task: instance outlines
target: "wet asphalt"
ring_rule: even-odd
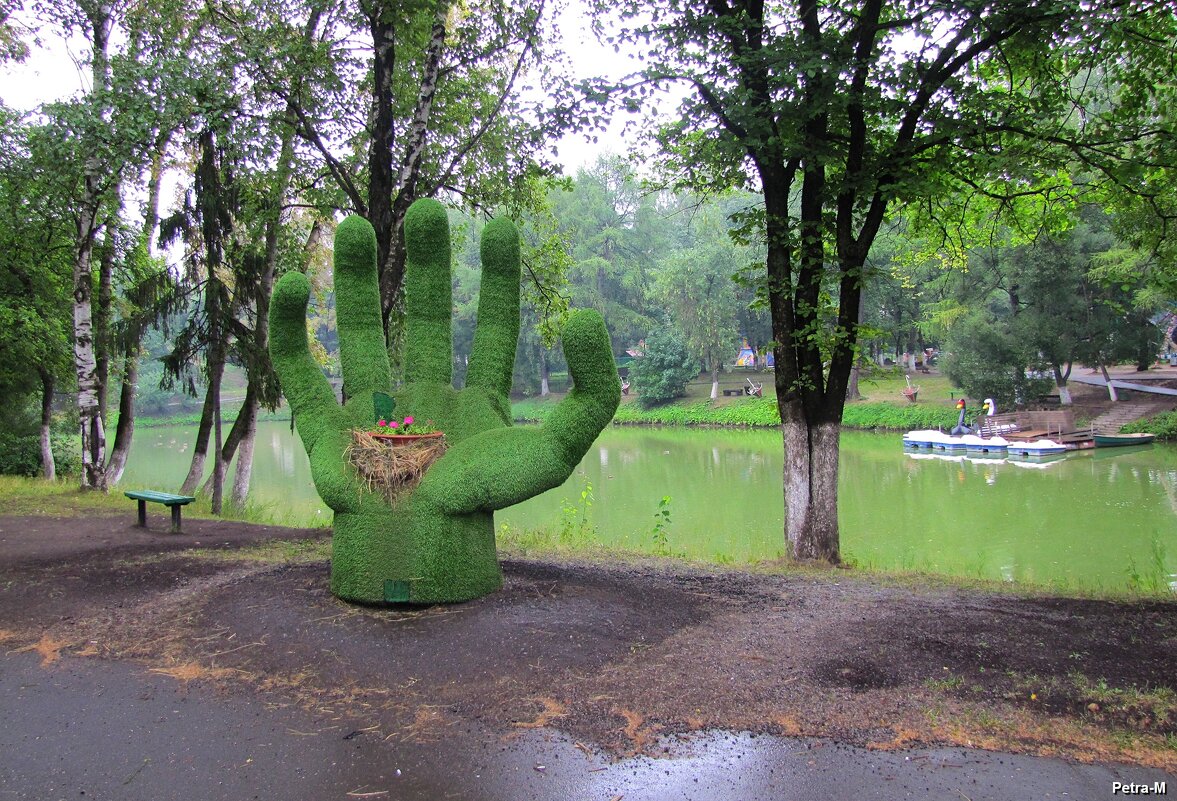
[[[963,799],[967,801],[1111,798],[1117,782],[1131,786],[1167,782],[1166,790],[1177,794],[1177,777],[1155,769],[1094,765],[957,748],[872,751],[829,742],[720,732],[668,742],[662,758],[636,757],[612,760],[554,731],[532,730],[513,736],[471,727],[452,727],[435,742],[403,742],[368,731],[348,731],[313,711],[270,703],[249,693],[219,692],[198,683],[186,684],[133,664],[69,657],[44,667],[33,653],[0,654],[0,801],[303,801],[434,801],[439,799],[569,801],[651,801],[760,799],[798,801],[841,799]]]

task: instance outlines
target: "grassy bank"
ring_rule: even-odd
[[[67,476],[51,482],[42,479],[0,475],[0,515],[40,515],[66,517],[90,515],[125,515],[129,518],[135,514],[136,503],[123,495],[123,491],[153,488],[128,484],[121,484],[107,493],[80,490],[77,476]],[[226,519],[257,524],[296,528],[324,528],[330,525],[329,517],[293,513],[275,503],[267,504],[248,502],[242,510],[226,506],[225,514],[212,515],[210,496],[199,496],[196,501],[186,506],[183,513],[185,518],[212,519]]]
[[[1154,433],[1159,441],[1177,441],[1177,410],[1161,414],[1151,418],[1130,423],[1121,430],[1127,433]]]
[[[713,557],[689,557],[675,547],[673,532],[651,533],[649,548],[604,545],[594,527],[566,520],[562,524],[527,529],[501,524],[496,537],[501,556],[508,558],[542,561],[619,563],[636,563],[664,569],[734,570],[754,573],[803,577],[837,576],[836,580],[851,579],[878,585],[911,588],[957,589],[1023,597],[1062,597],[1110,600],[1174,599],[1163,564],[1150,573],[1149,566],[1134,568],[1135,574],[1125,576],[1122,584],[1087,586],[1061,581],[1042,583],[938,573],[916,566],[892,567],[859,560],[849,553],[843,553],[844,563],[836,567],[818,563],[800,563],[787,558],[742,562],[720,554]]]
[[[1174,598],[1166,583],[1151,580],[1151,575],[1128,577],[1122,586],[1092,588],[1066,584],[1038,584],[939,574],[917,568],[894,568],[856,561],[851,553],[846,555],[846,563],[836,568],[823,565],[801,564],[788,559],[742,562],[718,553],[714,558],[689,558],[675,547],[673,534],[652,524],[649,548],[628,548],[602,544],[595,527],[583,523],[578,515],[573,515],[558,525],[524,529],[502,524],[497,533],[499,552],[506,558],[549,561],[625,562],[642,563],[663,569],[728,569],[759,573],[801,576],[833,575],[892,586],[956,588],[1025,596],[1095,598],[1112,600]],[[135,504],[121,494],[124,487],[105,493],[79,491],[75,478],[49,482],[40,479],[0,476],[0,515],[40,515],[60,517],[108,516],[131,522],[135,513]],[[294,520],[276,508],[251,506],[218,517],[211,514],[208,498],[202,498],[185,508],[185,518],[221,519],[292,528],[328,527],[330,519]],[[264,548],[258,557],[273,560],[329,558],[329,546],[319,545],[309,551],[302,545],[289,546],[282,543]]]
[[[710,383],[695,382],[688,386],[687,396],[674,402],[646,409],[632,397],[624,398],[613,420],[621,424],[702,425],[744,427],[775,427],[781,425],[775,395],[766,384],[764,397],[721,397],[713,401],[709,397]],[[843,422],[844,427],[859,429],[906,430],[921,428],[951,428],[958,420],[954,394],[945,378],[937,376],[931,378],[932,387],[921,387],[919,403],[910,403],[900,393],[906,382],[893,378],[862,383],[864,400],[846,404]],[[528,399],[512,403],[513,415],[517,421],[544,422],[562,397],[554,394],[545,399]]]
[[[188,425],[195,426],[200,423],[201,415],[200,411],[167,416],[152,416],[136,415],[135,420],[136,428],[147,428]],[[258,421],[283,421],[288,422],[290,418],[290,409],[284,406],[274,411],[258,410]],[[235,422],[239,409],[226,409],[221,413],[222,425],[231,425]],[[112,411],[105,427],[113,433],[118,423],[118,416],[117,411]]]

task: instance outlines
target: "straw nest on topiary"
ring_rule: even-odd
[[[352,440],[344,454],[347,461],[358,473],[372,492],[380,491],[391,503],[416,487],[429,467],[445,453],[447,446],[444,436],[403,441],[374,438],[370,431],[352,430]]]

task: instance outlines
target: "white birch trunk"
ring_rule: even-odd
[[[97,366],[94,349],[91,299],[92,293],[91,260],[94,234],[95,210],[97,203],[96,177],[88,164],[81,210],[78,225],[77,250],[74,267],[74,306],[73,310],[74,354],[78,390],[77,397],[82,453],[81,488],[86,489],[106,490],[106,484],[104,471],[105,441],[101,416],[97,378]]]
[[[403,159],[399,176],[393,192],[394,196],[406,190],[413,194],[427,139],[428,123],[436,93],[440,67],[440,57],[445,39],[448,8],[443,4],[439,9],[432,28],[430,40],[426,48],[426,56],[417,103],[414,110],[414,115],[407,132],[408,146]]]
[[[103,166],[96,155],[89,155],[83,169],[83,190],[79,205],[73,279],[73,296],[74,352],[77,381],[77,402],[82,449],[81,488],[106,491],[105,466],[105,439],[101,414],[93,329],[91,264],[98,211],[101,200],[101,185]],[[91,28],[92,94],[104,94],[110,82],[108,55],[108,44],[112,21],[109,8],[99,2],[87,15]],[[99,116],[106,117],[105,109],[99,109]]]

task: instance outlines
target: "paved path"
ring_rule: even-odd
[[[634,757],[614,761],[553,728],[496,730],[462,719],[433,739],[405,740],[352,729],[329,711],[308,709],[278,695],[258,695],[242,684],[219,688],[179,681],[136,663],[64,654],[44,665],[37,654],[0,647],[0,801],[414,801],[461,799],[468,801],[682,801],[828,801],[832,799],[965,799],[971,801],[1110,798],[1116,782],[1141,785],[1165,782],[1177,792],[1177,777],[1154,769],[1112,765],[1081,765],[1066,761],[957,748],[878,752],[827,741],[713,731],[667,741],[651,749],[662,758]],[[38,523],[31,518],[21,532],[0,540],[0,569],[38,557],[60,561],[95,553],[95,546],[121,552],[144,534],[111,525],[105,538],[26,536]],[[275,531],[196,520],[197,535],[225,548],[241,539],[273,536]],[[51,597],[69,589],[31,583],[26,591],[47,598],[37,618],[66,620],[80,612],[75,602],[63,605]],[[180,547],[168,537],[156,548]]]
[[[1111,385],[1117,389],[1124,389],[1160,395],[1177,396],[1177,389],[1140,383],[1139,381],[1131,382],[1109,376]],[[1104,380],[1102,376],[1096,375],[1072,375],[1070,380],[1075,382],[1098,386],[1106,386],[1109,382]],[[1153,376],[1148,380],[1164,380],[1165,377]]]
[[[973,801],[1110,798],[1115,782],[1177,786],[1177,777],[1154,769],[1091,765],[957,748],[878,752],[828,742],[720,732],[668,744],[665,759],[633,758],[613,762],[584,750],[556,731],[532,731],[512,740],[474,727],[451,732],[443,741],[428,743],[387,742],[361,731],[341,731],[301,709],[276,707],[247,695],[221,695],[122,663],[69,657],[45,669],[32,654],[0,656],[0,801],[353,801],[438,801],[445,798],[472,801],[688,801],[828,801],[832,799],[969,799]]]

